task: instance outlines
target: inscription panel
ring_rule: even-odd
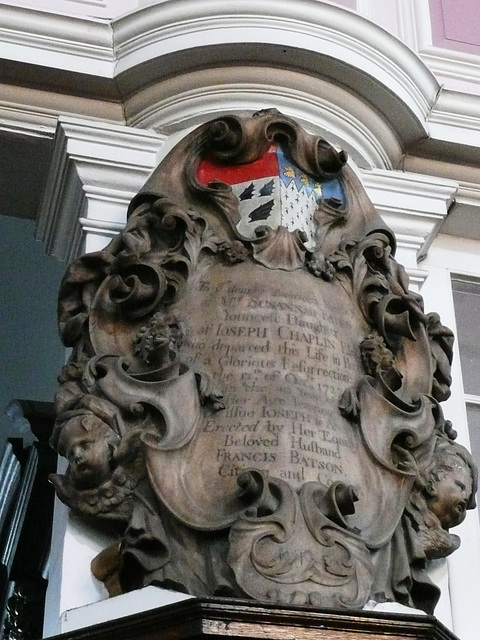
[[[243,469],[256,468],[287,481],[296,488],[308,481],[318,481],[328,486],[337,480],[357,485],[359,470],[358,457],[359,446],[357,429],[344,419],[338,411],[338,401],[343,391],[356,383],[362,373],[357,343],[367,330],[349,295],[338,282],[316,287],[314,277],[304,272],[280,273],[248,264],[227,267],[217,264],[208,269],[208,277],[200,275],[191,279],[188,309],[177,308],[177,313],[187,323],[187,337],[181,358],[194,368],[209,374],[224,394],[225,410],[210,414],[201,426],[202,449],[207,450],[210,481],[226,490],[236,490],[236,478]]]

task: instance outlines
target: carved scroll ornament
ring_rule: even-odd
[[[452,427],[443,417],[439,403],[448,397],[453,336],[435,314],[425,314],[420,296],[409,291],[405,271],[394,259],[395,241],[346,162],[346,154],[302,130],[293,120],[271,110],[246,118],[231,116],[212,121],[187,136],[165,159],[130,205],[127,226],[103,251],[81,257],[69,267],[60,290],[59,313],[62,340],[74,350],[61,375],[53,445],[70,460],[66,474],[52,477],[58,496],[78,514],[97,523],[116,522],[120,541],[94,562],[95,575],[109,578],[112,594],[153,583],[199,595],[220,594],[325,607],[362,608],[368,599],[391,600],[432,611],[438,594],[425,575],[426,560],[446,556],[459,545],[450,531],[473,505],[477,474],[469,453],[455,442]]]

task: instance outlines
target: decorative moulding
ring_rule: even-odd
[[[465,161],[464,150],[479,146],[477,142],[462,142],[478,129],[478,106],[480,87],[479,56],[441,49],[432,45],[428,1],[394,1],[400,40],[356,13],[335,5],[309,0],[301,5],[284,0],[245,0],[241,3],[186,0],[167,0],[154,5],[142,7],[113,20],[58,14],[50,11],[0,4],[0,43],[5,63],[40,66],[55,74],[63,73],[64,93],[5,87],[14,97],[0,103],[1,128],[27,135],[52,134],[56,117],[62,113],[83,117],[94,117],[121,122],[122,94],[130,124],[144,118],[143,87],[163,83],[172,69],[180,79],[187,78],[196,58],[195,51],[202,47],[202,60],[218,73],[227,62],[253,74],[247,84],[255,84],[255,67],[291,65],[293,53],[299,76],[305,76],[301,94],[291,93],[291,101],[311,102],[313,115],[317,96],[308,90],[308,82],[319,75],[332,84],[332,78],[341,78],[350,93],[382,113],[391,138],[398,137],[404,149],[414,150],[416,141],[429,137],[426,149],[447,154],[450,142],[459,143],[458,154]],[[78,97],[78,81],[102,78],[105,102]],[[203,95],[210,112],[215,115],[232,106],[218,90]],[[389,158],[396,158],[396,151],[381,142]],[[372,5],[365,15],[371,15],[376,2],[364,0],[359,6]],[[441,89],[432,72],[443,82],[447,80],[447,89]],[[385,157],[372,165],[388,168]],[[128,10],[134,3],[125,1],[123,9]],[[159,56],[163,57],[161,65],[155,63]],[[277,77],[280,69],[270,76]],[[477,95],[466,95],[467,90]]]
[[[447,215],[458,189],[458,182],[417,174],[377,170],[362,172],[362,181],[368,194],[381,216],[392,229],[397,238],[398,251],[401,252],[401,260],[406,267],[412,271],[412,275],[419,285],[422,278],[422,272],[418,272],[417,263],[423,259]]]
[[[227,640],[238,638],[252,640],[260,637],[271,638],[298,638],[302,640],[315,640],[319,638],[335,638],[339,640],[382,640],[387,637],[393,640],[404,640],[408,638],[420,640],[457,640],[453,634],[433,616],[419,615],[401,612],[390,614],[386,612],[366,611],[343,611],[324,609],[313,609],[292,604],[285,608],[267,603],[217,598],[199,599],[195,598],[125,618],[121,618],[101,625],[71,632],[67,636],[69,640],[125,640],[140,636],[146,640],[158,638],[160,628],[164,637],[182,640],[189,638]],[[54,640],[64,636],[55,636]]]
[[[273,76],[267,67],[227,67],[201,70],[165,80],[160,84],[147,87],[126,102],[126,116],[129,125],[152,129],[168,134],[199,124],[222,113],[254,112],[258,109],[276,107],[282,112],[299,120],[311,131],[327,137],[329,141],[347,151],[357,164],[365,168],[378,167],[388,169],[398,165],[402,156],[402,149],[397,138],[385,121],[376,110],[344,89],[324,80],[286,69],[278,69]]]
[[[225,64],[229,62],[245,77],[237,93],[244,93],[255,84],[258,68],[291,64],[293,54],[301,83],[288,84],[287,71],[279,69],[262,80],[269,85],[271,95],[284,103],[306,105],[304,114],[285,109],[306,122],[315,116],[319,94],[308,87],[321,75],[332,89],[332,79],[340,76],[357,103],[372,104],[383,117],[383,138],[380,144],[394,167],[398,155],[399,139],[404,149],[414,149],[416,143],[429,136],[430,144],[444,145],[465,136],[463,128],[467,123],[468,133],[478,130],[478,97],[442,90],[425,64],[399,40],[368,20],[339,6],[308,0],[308,8],[283,0],[278,2],[245,0],[241,3],[196,2],[192,0],[167,1],[139,9],[114,20],[62,15],[40,10],[0,5],[0,45],[4,45],[6,62],[40,65],[56,73],[74,71],[80,78],[101,77],[106,97],[103,106],[96,100],[76,97],[72,79],[62,76],[68,90],[62,94],[8,87],[14,98],[0,104],[2,128],[34,136],[36,129],[51,135],[55,117],[62,113],[121,121],[122,93],[129,124],[140,126],[153,117],[153,111],[146,112],[144,86],[152,85],[151,92],[160,94],[159,83],[168,90],[161,101],[167,113],[177,106],[182,110],[200,106],[189,93],[190,72],[198,47],[202,47],[202,59],[217,76],[214,85],[205,87],[195,98],[206,103],[209,113],[216,115],[233,107],[227,91],[235,92],[235,83],[230,80],[225,92],[218,85]],[[408,45],[418,47],[422,54],[444,56],[452,76],[460,77],[457,63],[463,64],[465,78],[480,79],[476,56],[432,48],[424,4],[407,1],[396,4],[402,34]],[[188,82],[176,104],[171,102],[165,77],[172,69],[179,80]],[[386,168],[390,166],[379,147],[370,149],[371,165]],[[364,121],[365,106],[353,128]],[[159,56],[163,57],[161,66],[155,63]],[[370,139],[366,146],[374,147],[375,143]]]
[[[472,240],[480,240],[480,228],[478,223],[478,219],[480,208],[480,188],[478,184],[467,183],[463,181],[459,183],[459,188],[455,200],[455,204],[442,228],[442,233],[453,235]]]
[[[428,175],[433,175],[439,178],[443,178],[456,181],[461,185],[480,185],[480,166],[461,164],[457,163],[452,155],[455,149],[454,145],[450,145],[451,153],[450,158],[440,158],[436,160],[430,158],[426,156],[420,156],[408,154],[404,157],[402,166],[405,171]]]
[[[480,229],[478,222],[480,207],[480,169],[476,166],[463,166],[454,162],[436,161],[419,157],[407,156],[404,161],[405,171],[425,174],[428,178],[432,175],[455,182],[459,187],[447,217],[441,227],[441,233],[462,238],[468,238],[476,241],[480,240]],[[462,248],[459,253],[464,253]]]
[[[452,50],[443,49],[432,45],[427,47],[420,53],[420,57],[425,63],[439,78],[446,81],[446,89],[456,89],[470,92],[478,95],[480,92],[480,71],[479,62],[480,56],[474,54]]]
[[[381,99],[392,100],[386,94],[395,96],[396,107],[408,110],[412,126],[422,129],[438,90],[438,84],[428,70],[411,51],[398,40],[371,22],[354,13],[334,5],[308,0],[300,5],[286,0],[246,0],[240,3],[197,2],[193,0],[168,0],[159,4],[146,7],[113,22],[115,51],[118,61],[116,72],[121,82],[121,76],[161,56],[173,56],[173,62],[186,51],[201,47],[203,56],[213,47],[227,43],[236,46],[227,55],[235,55],[234,49],[241,43],[247,43],[250,50],[254,49],[254,59],[257,64],[272,62],[272,47],[282,47],[274,51],[277,64],[291,62],[291,50],[303,52],[295,58],[303,70],[317,73],[329,65],[333,65],[338,73],[340,64],[345,75],[345,67],[355,71],[345,81],[361,95],[374,83]],[[218,62],[225,61],[225,48],[217,47]],[[135,91],[135,78],[127,77],[128,89]],[[161,72],[161,67],[150,65],[148,72],[155,75]],[[196,59],[190,55],[190,65]]]
[[[57,13],[63,13],[74,14],[78,16],[83,15],[89,16],[93,14],[98,17],[103,18],[113,18],[124,14],[135,9],[141,4],[146,4],[140,0],[49,0],[48,5],[50,11]],[[41,9],[45,8],[46,0],[11,0],[11,4],[21,7],[36,8]]]
[[[395,0],[395,7],[398,23],[398,33],[399,37],[409,48],[418,53],[426,46],[432,43],[432,38],[430,18],[430,13],[428,5],[428,0],[399,0]]]
[[[114,61],[110,21],[90,17],[88,18],[53,13],[48,11],[2,4],[0,8],[0,43],[2,47],[2,58],[19,62],[45,66],[90,75],[112,77]]]
[[[126,209],[130,200],[143,184],[156,163],[157,154],[164,140],[161,135],[136,129],[115,125],[102,124],[97,122],[64,117],[59,119],[55,136],[53,156],[45,194],[39,213],[37,227],[37,237],[45,243],[47,252],[64,260],[71,260],[82,250],[91,251],[102,247],[125,223]]]
[[[65,70],[112,79],[116,76],[121,88],[127,89],[121,76],[128,71],[132,72],[129,83],[135,75],[140,87],[146,80],[136,67],[153,60],[160,55],[227,43],[245,43],[250,48],[261,45],[255,49],[255,63],[262,63],[262,52],[269,49],[268,45],[292,47],[314,57],[310,61],[299,55],[295,61],[299,66],[310,65],[317,75],[320,71],[318,55],[330,60],[335,59],[357,71],[356,88],[362,94],[366,78],[393,95],[413,113],[422,126],[438,88],[434,78],[416,56],[398,40],[368,20],[339,6],[308,0],[300,6],[287,0],[245,0],[241,3],[208,1],[199,3],[194,0],[168,0],[133,11],[113,20],[67,15],[38,9],[2,4],[0,8],[0,42],[7,60],[45,66],[55,70]],[[153,73],[162,73],[155,64]]]
[[[31,136],[51,139],[54,133],[58,116],[56,113],[51,113],[48,109],[27,107],[25,106],[26,102],[16,102],[0,100],[0,130],[25,136]],[[1,89],[4,96],[7,88],[4,84]],[[23,95],[31,90],[20,90]]]
[[[445,90],[441,93],[429,120],[429,127],[432,138],[429,144],[436,145],[443,143],[450,144],[450,158],[454,157],[463,164],[470,163],[475,166],[480,165],[480,112],[478,106],[478,98],[473,96]],[[455,145],[455,150],[451,149],[452,145]]]
[[[6,84],[1,86],[0,115],[0,130],[27,136],[53,138],[58,118],[60,114],[72,114],[78,117],[94,117],[112,122],[124,122],[121,103],[114,99],[117,94],[113,79],[114,71],[114,58],[111,23],[107,20],[54,13],[55,7],[49,5],[50,11],[4,4],[0,4],[0,47],[3,71],[7,78],[21,75],[24,86]]]
[[[0,85],[0,95],[7,97],[9,99],[0,99],[0,130],[25,136],[38,137],[52,139],[56,130],[59,115],[71,114],[77,117],[95,117],[107,123],[125,123],[121,104],[106,101],[29,88]]]

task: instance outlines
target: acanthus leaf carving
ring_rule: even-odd
[[[310,604],[314,606],[356,608],[363,602],[369,590],[369,575],[371,570],[368,550],[361,539],[327,517],[322,508],[325,502],[335,503],[334,492],[316,483],[305,483],[298,494],[284,481],[272,478],[267,479],[253,471],[244,471],[258,477],[249,480],[255,484],[259,495],[254,506],[245,510],[245,514],[234,523],[229,534],[230,549],[228,560],[234,570],[237,581],[248,594],[256,599],[290,604]],[[242,477],[238,481],[249,482]]]

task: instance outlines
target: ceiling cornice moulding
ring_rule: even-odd
[[[48,254],[70,262],[81,251],[93,251],[104,246],[125,224],[128,203],[143,185],[157,163],[157,155],[165,140],[162,135],[122,126],[97,123],[87,120],[63,117],[59,119],[54,141],[53,155],[46,190],[38,215],[36,237],[44,242]]]
[[[76,72],[81,74],[101,76],[112,79],[114,71],[114,58],[111,21],[107,20],[57,14],[47,11],[0,4],[0,55],[2,59]]]
[[[285,0],[165,0],[112,20],[82,17],[0,4],[0,57],[6,63],[44,67],[48,72],[68,75],[67,84],[59,94],[45,88],[6,86],[8,99],[0,102],[0,129],[29,136],[52,137],[57,117],[63,113],[154,129],[172,125],[171,113],[178,107],[177,122],[191,118],[194,111],[213,117],[232,108],[261,108],[273,97],[275,105],[306,122],[314,120],[316,110],[327,108],[328,94],[318,95],[308,85],[322,80],[334,92],[342,82],[357,107],[362,100],[366,106],[353,112],[354,120],[344,131],[347,142],[353,149],[359,142],[365,161],[355,158],[360,165],[387,168],[398,166],[400,151],[414,155],[421,146],[426,157],[447,157],[453,145],[456,162],[478,163],[480,96],[441,89],[428,67],[411,49],[386,31],[352,11],[316,0],[304,0],[300,3]],[[229,63],[246,73],[241,85],[226,81],[196,89],[186,86],[190,71],[201,74],[197,66],[204,63],[217,72]],[[420,31],[419,11],[425,10],[425,3],[408,0],[396,1],[406,24],[417,23],[403,34],[409,45],[433,51],[428,32]],[[441,50],[453,76],[460,64],[480,84],[480,67],[473,63],[480,57]],[[82,80],[91,83],[98,79],[106,89],[100,100],[79,95]],[[165,79],[169,69],[185,87],[174,96],[163,91],[172,78]],[[264,79],[268,89],[262,94],[256,78],[262,66],[270,69],[270,77]],[[345,109],[339,102],[325,118],[334,122]],[[287,83],[288,72],[303,76],[302,86]],[[380,113],[376,125],[368,114],[368,110]],[[258,104],[247,100],[250,87]],[[146,104],[145,98],[156,95],[156,101]],[[237,59],[225,59],[226,51]]]
[[[443,49],[433,46],[427,46],[420,53],[420,57],[425,64],[431,69],[433,73],[444,79],[451,80],[455,83],[455,87],[459,86],[459,82],[463,83],[464,88],[475,94],[480,94],[480,56],[469,53]]]
[[[118,76],[161,56],[174,55],[189,49],[212,47],[226,43],[259,45],[255,61],[261,64],[262,51],[267,51],[267,45],[291,48],[308,52],[317,60],[316,74],[322,75],[321,57],[337,61],[357,71],[358,92],[362,90],[361,79],[368,78],[397,97],[398,101],[406,105],[420,122],[425,121],[439,88],[432,74],[411,50],[384,30],[354,13],[336,6],[311,0],[297,3],[286,0],[241,0],[226,2],[214,0],[167,0],[161,3],[149,6],[113,21],[115,53],[118,61],[116,71]]]
[[[408,267],[416,267],[418,262],[425,258],[431,244],[447,216],[458,189],[458,183],[454,181],[411,173],[396,171],[373,170],[362,172],[362,182],[369,196],[377,210],[396,235],[398,247],[402,252],[402,262]]]
[[[392,168],[400,163],[403,151],[398,139],[376,110],[340,86],[335,86],[320,78],[313,78],[297,72],[278,68],[273,75],[268,67],[226,67],[221,69],[205,69],[166,80],[160,85],[149,86],[126,102],[127,123],[131,126],[154,129],[168,135],[200,124],[223,113],[251,113],[263,108],[275,108],[299,121],[311,132],[325,137],[332,143],[348,152],[358,166],[365,168],[371,167]]]
[[[63,15],[37,10],[0,4],[0,54],[4,60],[100,77],[117,81],[122,90],[122,76],[131,71],[128,83],[137,78],[139,87],[145,84],[142,66],[162,56],[176,55],[197,47],[208,48],[227,44],[256,46],[254,64],[262,64],[262,53],[271,47],[292,49],[302,53],[296,61],[287,55],[279,64],[298,64],[300,70],[312,75],[322,76],[322,60],[355,70],[345,81],[361,94],[367,78],[386,93],[396,95],[396,100],[410,110],[419,123],[423,123],[430,109],[438,87],[432,75],[414,54],[398,40],[368,20],[340,7],[312,0],[296,3],[289,0],[239,0],[232,2],[213,0],[166,0],[112,20]],[[157,79],[161,79],[162,65],[154,65]],[[223,63],[222,54],[219,50],[218,65]],[[189,64],[199,64],[197,58]]]
[[[53,138],[58,121],[59,115],[101,119],[105,123],[125,124],[123,109],[121,104],[99,99],[94,99],[57,93],[24,87],[14,87],[4,84],[0,84],[0,131],[41,138]]]

